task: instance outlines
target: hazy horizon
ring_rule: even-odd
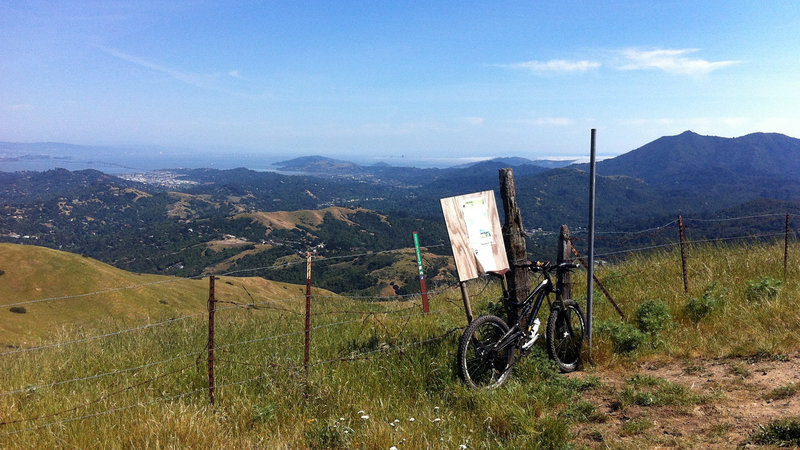
[[[410,161],[452,160],[464,157],[516,156],[536,159],[588,154],[589,129],[598,128],[598,153],[618,156],[655,139],[689,130],[706,135],[733,137],[760,131],[800,136],[800,96],[795,79],[800,67],[796,49],[800,9],[795,1],[677,1],[499,2],[485,3],[446,2],[406,4],[343,1],[332,3],[278,2],[157,2],[150,0],[116,2],[67,0],[62,2],[0,2],[0,55],[0,142],[61,142],[85,145],[196,150],[214,148],[269,157],[274,154],[329,155],[338,159],[400,158]]]

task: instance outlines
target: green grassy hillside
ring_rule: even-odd
[[[0,244],[0,344],[28,346],[63,333],[70,334],[78,330],[113,329],[181,316],[201,313],[207,309],[209,278],[191,280],[157,275],[130,273],[87,257],[36,246]],[[269,281],[259,278],[223,277],[216,282],[216,297],[221,300],[243,303],[255,303],[267,300],[296,298],[304,296],[305,286]],[[328,291],[314,290],[325,295],[334,295]],[[47,298],[56,298],[51,301],[35,302]]]
[[[786,279],[783,275],[783,243],[733,246],[697,245],[688,250],[690,292],[684,295],[679,251],[673,248],[598,268],[596,273],[629,317],[624,323],[601,294],[596,298],[595,345],[591,364],[569,377],[558,373],[540,346],[516,366],[508,382],[494,391],[467,390],[457,377],[454,362],[458,338],[465,321],[458,288],[431,297],[431,314],[422,315],[418,300],[376,302],[318,294],[314,296],[308,384],[303,366],[303,316],[297,313],[302,300],[287,300],[282,309],[218,311],[215,406],[209,406],[205,344],[208,329],[204,317],[130,334],[39,351],[0,355],[0,448],[102,447],[315,448],[642,448],[662,447],[733,448],[740,444],[788,439],[789,445],[800,445],[800,401],[796,371],[800,370],[800,260],[798,244],[792,242]],[[477,280],[468,285],[476,315],[498,310],[499,283]],[[575,298],[585,307],[583,271],[575,274]],[[44,282],[28,284],[16,274],[20,289],[42,289],[42,295],[54,295]],[[64,330],[62,340],[78,338],[94,328]],[[192,295],[201,311],[206,295],[200,282]],[[142,288],[153,302],[163,285]],[[62,264],[78,267],[82,257],[67,256]],[[93,288],[110,286],[97,278]],[[166,301],[179,302],[177,293]]]

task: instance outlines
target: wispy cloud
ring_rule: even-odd
[[[535,126],[544,127],[554,127],[569,126],[575,123],[573,119],[561,117],[538,117],[540,118],[518,119],[511,120],[508,122],[515,124],[531,125]]]
[[[461,120],[465,123],[469,125],[477,126],[479,125],[483,125],[485,121],[485,119],[481,117],[465,117]]]
[[[554,59],[545,61],[535,60],[505,64],[495,64],[491,66],[507,69],[526,71],[538,75],[581,73],[599,69],[604,66],[626,71],[641,70],[660,70],[672,74],[699,77],[707,75],[715,71],[741,63],[743,61],[733,60],[712,61],[691,56],[701,50],[695,48],[675,49],[644,49],[632,47],[618,50],[611,50],[600,58],[603,62],[594,60],[580,60]]]
[[[623,119],[618,122],[622,126],[647,127],[669,127],[685,129],[701,129],[717,127],[727,128],[728,127],[742,127],[752,122],[752,119],[745,117],[729,117],[721,116],[719,117],[692,117],[670,118],[635,118]]]
[[[714,71],[740,63],[741,61],[732,60],[720,61],[710,61],[698,58],[694,58],[687,56],[700,50],[698,49],[664,49],[644,50],[633,48],[619,50],[619,55],[624,59],[618,70],[643,70],[652,69],[661,70],[673,74],[695,76],[704,76]]]
[[[5,108],[5,110],[18,112],[19,111],[32,111],[35,107],[31,104],[16,104],[14,105],[10,105]]]
[[[142,58],[125,53],[115,49],[103,46],[96,47],[107,54],[132,64],[136,65],[166,74],[177,80],[199,88],[223,91],[214,85],[215,81],[224,76],[240,79],[242,78],[238,70],[232,70],[225,73],[218,73],[202,74],[182,71],[155,63]]]
[[[556,60],[541,61],[534,60],[516,63],[506,64],[498,64],[494,66],[511,69],[523,70],[538,74],[551,74],[568,73],[585,72],[601,67],[601,63],[595,61],[583,60],[579,60],[573,61],[561,59],[554,59]]]

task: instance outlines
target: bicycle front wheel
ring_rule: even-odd
[[[509,345],[501,349],[494,348],[509,329],[506,323],[498,317],[490,315],[485,315],[476,319],[466,328],[459,342],[458,357],[459,375],[466,384],[474,388],[494,388],[502,384],[508,377],[513,366],[514,346]]]
[[[548,354],[556,363],[560,371],[565,373],[575,371],[580,363],[580,352],[584,337],[584,317],[579,306],[574,300],[568,299],[562,301],[560,307],[554,307],[548,320],[546,336]]]

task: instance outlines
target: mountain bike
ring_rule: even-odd
[[[458,352],[458,363],[459,375],[467,385],[477,388],[496,388],[506,381],[516,361],[517,355],[525,356],[539,337],[540,322],[537,316],[546,298],[550,307],[550,313],[546,328],[546,346],[549,357],[554,360],[561,372],[571,372],[577,369],[580,363],[580,352],[584,336],[584,316],[578,304],[573,299],[558,299],[550,302],[550,293],[559,293],[551,278],[551,270],[560,273],[579,267],[571,263],[564,263],[554,266],[548,262],[535,264],[528,262],[525,266],[543,275],[542,280],[527,296],[521,303],[510,301],[510,305],[518,308],[517,321],[510,327],[499,317],[492,315],[483,315],[471,322],[460,338]]]

